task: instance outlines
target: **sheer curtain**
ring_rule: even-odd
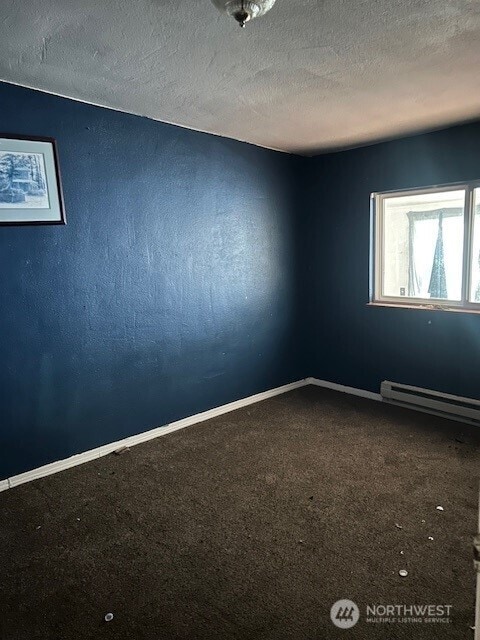
[[[441,209],[434,211],[409,213],[409,242],[410,246],[409,275],[409,295],[415,297],[460,300],[463,252],[463,217],[462,212]]]

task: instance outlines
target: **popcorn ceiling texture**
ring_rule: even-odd
[[[6,0],[0,4],[0,79],[272,148],[309,155],[327,150],[349,147],[476,118],[480,110],[480,84],[475,80],[480,61],[480,3],[475,0],[438,0],[428,3],[423,0],[321,0],[278,0],[272,11],[243,30],[215,9],[209,0],[74,0]]]

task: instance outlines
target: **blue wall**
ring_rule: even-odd
[[[378,392],[381,381],[386,379],[480,399],[480,316],[462,313],[389,308],[367,307],[369,291],[369,260],[370,192],[432,185],[480,178],[480,124],[473,124],[350,151],[313,158],[308,164],[303,183],[303,207],[307,215],[307,232],[304,250],[308,258],[304,274],[309,290],[304,299],[309,322],[306,338],[309,345],[308,375],[347,385]]]
[[[58,140],[68,226],[0,227],[0,479],[302,377],[300,350],[295,338],[298,307],[296,286],[299,233],[294,213],[294,157],[5,84],[0,84],[0,131],[16,134],[51,136]]]
[[[0,479],[308,375],[377,392],[383,378],[479,398],[480,316],[458,313],[368,307],[369,197],[371,192],[480,178],[480,123],[312,159],[294,157],[0,83],[0,130],[6,133],[55,137],[58,141],[68,226],[0,227]]]

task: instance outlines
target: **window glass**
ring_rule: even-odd
[[[473,234],[472,243],[471,266],[471,282],[470,301],[473,302],[480,303],[480,188],[475,188],[473,194]]]
[[[462,285],[465,189],[411,195],[395,195],[383,197],[383,253],[381,257],[383,296],[457,301],[461,301]],[[478,232],[480,245],[480,221]],[[480,271],[477,275],[480,283]]]

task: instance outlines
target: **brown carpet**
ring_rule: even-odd
[[[367,638],[464,639],[473,637],[474,580],[471,546],[477,514],[480,430],[428,416],[309,386],[138,446],[120,456],[113,455],[0,494],[0,639],[5,640],[53,640],[114,639],[182,640]],[[453,606],[451,624],[368,624],[364,618],[365,604],[449,604]],[[361,620],[350,630],[337,629],[330,621],[330,607],[339,598],[350,598],[360,606]],[[106,612],[114,613],[113,622],[103,622]],[[410,574],[402,579],[397,572],[405,568]]]

